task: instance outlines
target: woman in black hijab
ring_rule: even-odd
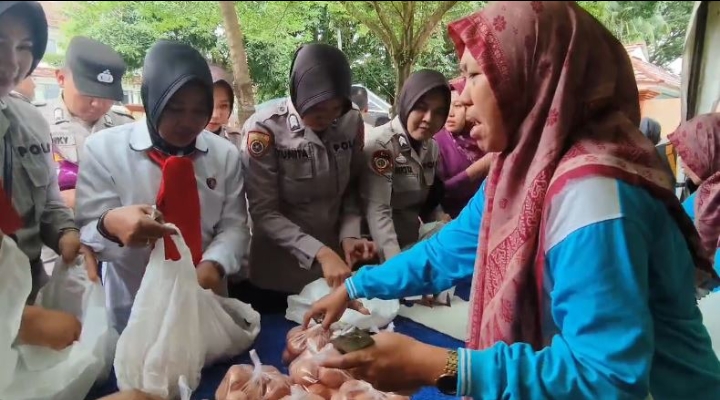
[[[112,311],[112,321],[118,332],[124,329],[135,294],[140,286],[143,266],[148,265],[151,243],[164,236],[166,257],[176,260],[180,255],[164,229],[146,215],[155,213],[153,207],[163,215],[165,221],[177,226],[190,250],[200,286],[222,295],[226,290],[223,277],[238,271],[249,240],[245,199],[238,151],[230,142],[204,130],[211,116],[213,107],[213,82],[206,62],[199,52],[187,45],[171,41],[160,41],[149,50],[145,59],[141,92],[147,120],[111,128],[91,136],[86,143],[87,160],[83,161],[78,178],[76,220],[87,235],[88,243],[106,263],[104,282],[108,295],[107,308]]]
[[[367,171],[363,176],[361,194],[365,201],[368,224],[371,236],[379,250],[383,261],[395,256],[403,249],[418,241],[421,221],[427,223],[439,219],[440,215],[429,215],[429,209],[435,209],[443,192],[436,186],[440,181],[434,178],[439,149],[431,137],[442,128],[449,113],[451,94],[449,83],[441,73],[430,70],[421,70],[411,75],[403,87],[398,100],[398,115],[388,124],[374,129],[368,138],[365,152],[369,163]],[[428,200],[432,200],[432,205],[428,206]],[[430,199],[431,192],[434,198]]]
[[[360,211],[357,201],[357,181],[363,165],[362,153],[364,126],[359,110],[353,110],[350,95],[352,85],[350,66],[344,54],[336,48],[322,44],[309,44],[301,47],[295,54],[290,75],[290,98],[278,106],[260,110],[245,125],[246,142],[243,146],[248,198],[254,228],[249,261],[251,283],[236,288],[238,295],[262,312],[285,311],[287,294],[297,294],[307,284],[323,276],[330,286],[339,286],[350,273],[350,266],[359,259],[368,257],[372,249],[369,243],[360,239]]]
[[[28,276],[3,276],[0,280],[0,290],[4,296],[12,298],[0,313],[0,322],[10,324],[10,329],[19,329],[11,337],[17,336],[18,343],[63,350],[80,337],[81,324],[74,315],[46,309],[36,306],[20,306],[26,302],[33,304],[36,293],[48,281],[41,259],[42,244],[52,247],[68,263],[76,259],[80,248],[80,238],[72,217],[72,211],[64,205],[60,196],[56,172],[49,153],[51,145],[49,127],[33,105],[11,93],[15,86],[31,74],[42,58],[46,47],[48,33],[47,20],[40,4],[33,1],[1,1],[0,6],[0,247],[6,260],[25,260],[25,265],[12,265]],[[9,364],[11,360],[0,357],[0,362]],[[15,319],[21,315],[21,322]],[[37,149],[33,153],[27,149]]]
[[[654,120],[655,119],[645,117],[641,120],[639,128],[644,135],[655,145],[659,144],[661,137],[661,126],[658,121]]]
[[[147,124],[154,146],[168,155],[183,155],[192,153],[195,148],[195,139],[209,122],[213,108],[213,81],[206,61],[194,48],[178,42],[162,40],[158,42],[149,50],[144,63],[141,95],[147,118]]]
[[[4,43],[0,48],[0,98],[7,96],[17,85],[32,73],[41,60],[45,52],[48,38],[48,27],[46,17],[40,4],[35,1],[0,1],[0,15],[3,20],[0,36]]]

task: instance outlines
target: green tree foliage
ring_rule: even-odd
[[[451,77],[457,76],[457,57],[446,33],[449,22],[480,9],[485,2],[479,1],[442,2],[421,2],[248,1],[235,3],[244,35],[250,72],[258,102],[287,95],[290,62],[297,47],[303,43],[320,42],[340,46],[351,62],[356,83],[363,84],[392,103],[405,74],[420,68],[434,68]],[[81,2],[69,2],[65,9],[70,21],[63,27],[66,37],[80,34],[95,38],[112,46],[121,53],[132,70],[140,68],[147,49],[159,38],[173,38],[192,44],[211,60],[229,67],[231,62],[222,27],[222,19],[216,2],[139,1],[105,2],[97,1]],[[692,2],[579,1],[579,4],[601,21],[623,42],[630,43],[645,40],[648,44],[650,61],[665,66],[680,56]]]

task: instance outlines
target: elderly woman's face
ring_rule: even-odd
[[[162,113],[159,124],[158,129],[160,136],[166,141],[172,145],[178,147],[185,147],[191,144],[195,139],[203,130],[208,122],[211,111],[206,101],[207,97],[204,89],[200,84],[194,83],[188,83],[175,93],[171,98]]]
[[[8,95],[27,75],[32,67],[33,59],[33,40],[29,25],[27,20],[11,10],[0,15],[0,98]]]
[[[501,152],[507,149],[508,143],[508,136],[505,129],[503,119],[497,101],[488,81],[480,66],[470,53],[466,49],[461,60],[461,70],[466,80],[466,84],[460,99],[467,107],[466,118],[471,127],[470,136],[477,141],[478,147],[485,152]]]

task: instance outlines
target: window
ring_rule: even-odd
[[[36,84],[35,95],[36,100],[41,101],[46,101],[53,100],[60,97],[60,88],[58,84],[39,83]]]

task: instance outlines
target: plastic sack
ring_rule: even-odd
[[[260,315],[249,306],[236,300],[221,298],[199,286],[190,251],[181,235],[170,235],[180,254],[179,261],[165,260],[164,240],[157,240],[131,310],[128,323],[118,342],[114,366],[118,385],[121,390],[137,389],[147,393],[165,398],[189,399],[191,394],[199,385],[201,371],[204,365],[223,358],[230,358],[246,350],[253,342],[260,330]]]
[[[216,295],[210,290],[204,290],[197,285],[200,292],[199,296],[200,324],[201,334],[206,344],[204,365],[209,365],[222,360],[228,359],[244,352],[253,344],[260,331],[260,314],[249,305],[236,299],[226,298]]]
[[[357,327],[361,329],[369,329],[374,326],[377,327],[383,327],[389,324],[397,315],[400,308],[399,300],[361,299],[363,306],[370,312],[369,316],[352,309],[347,309],[339,321],[339,322]],[[288,297],[288,307],[286,311],[286,319],[302,325],[304,315],[316,301],[329,294],[331,290],[324,278],[320,278],[304,287],[300,294],[294,295]]]
[[[282,374],[274,366],[263,366],[255,350],[251,350],[250,355],[253,365],[234,365],[229,369],[220,385],[216,391],[215,400],[279,400],[291,394],[291,383],[289,377]]]
[[[399,395],[392,393],[382,392],[375,389],[367,382],[356,380],[351,380],[344,383],[338,391],[337,393],[332,396],[331,400],[409,400],[409,397]]]
[[[26,301],[31,291],[32,283],[30,264],[26,255],[19,249],[14,241],[8,236],[4,234],[0,248],[0,300],[0,394],[12,382],[18,362],[19,355],[13,344],[18,334]]]
[[[321,362],[328,357],[337,356],[341,354],[329,343],[321,348],[317,347],[314,342],[309,341],[307,345],[307,350],[291,363],[290,368],[290,377],[294,383],[302,385],[307,387],[313,385],[319,384],[330,389],[338,389],[344,383],[352,378],[347,372],[337,369],[321,367]]]
[[[110,324],[105,306],[105,294],[101,283],[89,281],[83,262],[79,262],[69,267],[62,264],[62,260],[58,260],[48,283],[40,290],[35,304],[41,307],[71,314],[77,317],[82,323],[82,329],[79,340],[67,348],[59,351],[43,347],[27,345],[17,345],[20,359],[12,384],[0,394],[1,399],[26,400],[75,400],[84,398],[95,383],[104,381],[110,373],[117,334]]]
[[[702,314],[704,324],[708,332],[712,342],[712,346],[716,356],[720,357],[720,290],[709,294],[698,301],[698,306]]]

